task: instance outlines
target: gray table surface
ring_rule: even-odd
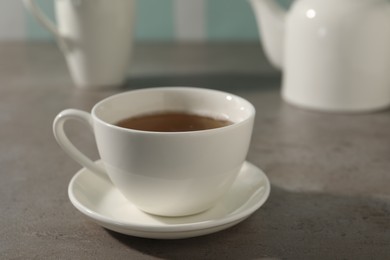
[[[0,259],[269,259],[390,259],[390,111],[351,115],[319,113],[300,109],[284,103],[279,95],[282,76],[268,65],[258,44],[136,44],[127,83],[118,90],[87,91],[74,88],[62,56],[54,44],[33,44],[10,42],[0,44]],[[85,217],[72,206],[67,195],[68,182],[80,167],[59,148],[52,135],[51,124],[56,114],[67,107],[90,110],[95,102],[114,93],[131,89],[164,85],[186,85],[227,90],[250,100],[257,109],[256,121],[248,160],[264,170],[272,182],[272,192],[267,203],[245,221],[225,231],[205,236],[180,240],[156,240],[131,237],[106,230]],[[91,134],[78,124],[69,123],[68,130],[72,140],[92,157],[98,158]]]

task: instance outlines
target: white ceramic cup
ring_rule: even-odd
[[[140,209],[149,213],[166,216],[183,216],[201,212],[213,206],[218,200],[232,185],[245,160],[250,142],[255,113],[255,109],[248,101],[235,95],[219,91],[198,88],[180,87],[164,87],[130,91],[112,96],[101,101],[93,107],[91,114],[76,109],[67,109],[58,114],[53,123],[54,134],[61,147],[76,161],[98,175],[102,175],[106,172],[113,183],[123,194],[130,201]],[[156,132],[133,130],[119,127],[114,125],[119,121],[129,117],[163,111],[181,111],[230,120],[233,124],[219,128],[199,131],[181,132]],[[105,169],[101,169],[93,162],[74,147],[64,132],[64,123],[70,119],[81,120],[89,125],[93,130],[101,159]]]
[[[56,0],[55,4],[56,18],[58,23],[58,27],[50,21],[36,4],[33,0],[23,0],[26,7],[37,19],[41,24],[55,36],[60,48],[65,56],[70,73],[76,86],[83,88],[117,87],[123,83],[127,75],[132,47],[134,11],[134,0],[116,0],[112,1],[104,0]]]

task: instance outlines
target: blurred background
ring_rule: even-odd
[[[254,15],[247,0],[136,0],[136,11],[135,36],[136,41],[253,41],[257,41],[259,37]],[[0,0],[0,40],[53,41],[52,35],[41,26],[25,9],[21,0]],[[54,8],[54,0],[37,0],[37,2],[42,8],[53,20],[55,19]],[[290,5],[292,0],[278,0],[287,7]]]

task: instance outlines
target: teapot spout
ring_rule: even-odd
[[[269,60],[272,65],[278,69],[282,69],[283,65],[284,55],[283,45],[284,46],[285,23],[286,11],[274,0],[249,0],[255,15],[259,30],[261,34],[261,39],[266,56]]]

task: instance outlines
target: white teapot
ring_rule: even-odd
[[[296,0],[292,5],[290,11],[285,10],[274,0],[250,0],[258,22],[261,33],[261,38],[267,57],[274,66],[283,70],[282,97],[288,102],[306,108],[326,111],[343,112],[352,112],[378,110],[390,106],[390,3],[386,0]]]

